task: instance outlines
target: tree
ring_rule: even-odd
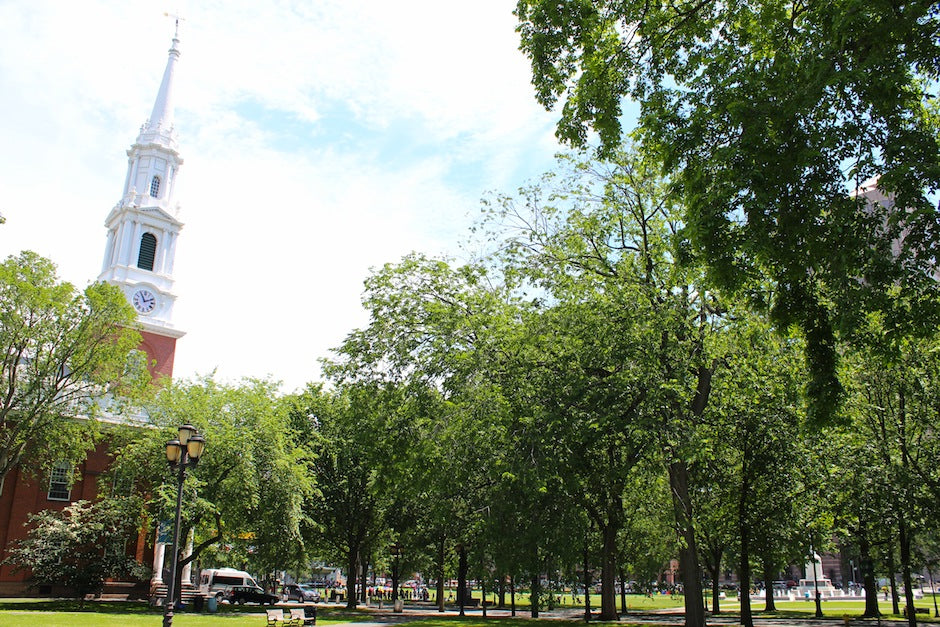
[[[736,2],[617,0],[559,3],[553,0],[519,0],[516,8],[524,53],[530,58],[537,100],[550,109],[563,98],[558,136],[579,146],[587,142],[589,128],[599,133],[603,155],[614,154],[621,144],[623,100],[630,97],[642,107],[636,131],[643,150],[671,175],[684,207],[685,230],[695,253],[706,260],[712,282],[730,292],[747,296],[759,304],[769,304],[781,329],[797,323],[805,333],[814,415],[823,422],[834,417],[842,392],[836,373],[838,331],[848,335],[866,311],[883,311],[895,321],[894,332],[904,334],[935,328],[939,287],[932,277],[940,231],[931,195],[940,185],[940,117],[936,100],[940,61],[940,4],[930,0],[902,3],[863,0],[817,3],[752,0]],[[877,174],[879,187],[893,198],[893,204],[868,206],[851,192]],[[898,290],[913,297],[904,307],[891,298]],[[763,276],[772,279],[773,292],[759,289]]]
[[[886,498],[892,526],[897,532],[897,545],[910,625],[914,624],[912,571],[916,536],[928,526],[926,520],[935,515],[938,493],[934,469],[938,462],[936,442],[938,425],[937,402],[938,365],[936,338],[926,339],[893,338],[884,332],[881,320],[872,316],[865,330],[868,346],[852,355],[853,383],[852,408],[860,438],[870,445],[872,457],[865,462],[879,468],[880,494]],[[888,554],[893,559],[893,545]]]
[[[737,571],[741,592],[741,624],[753,625],[749,592],[754,579],[763,579],[767,611],[774,611],[772,583],[784,565],[799,560],[808,538],[799,536],[808,526],[805,507],[800,502],[818,499],[814,489],[816,467],[803,440],[810,436],[803,427],[804,407],[799,385],[803,378],[799,362],[799,339],[775,334],[762,317],[733,309],[719,340],[727,346],[720,351],[725,366],[715,375],[710,406],[705,418],[712,428],[701,441],[714,450],[704,450],[700,458],[713,473],[706,481],[717,486],[710,500],[726,498],[724,503],[710,502],[705,511],[714,515],[723,513],[736,522],[737,553],[739,560]],[[752,566],[757,562],[762,568],[757,577],[752,577]],[[722,436],[713,440],[715,426]]]
[[[153,427],[124,432],[129,440],[116,448],[115,471],[138,477],[135,486],[148,500],[149,509],[157,520],[172,520],[176,507],[177,475],[165,463],[164,444],[175,437],[180,424],[191,423],[208,442],[197,467],[186,472],[180,539],[183,547],[192,532],[194,546],[189,556],[181,552],[177,577],[185,565],[206,556],[219,565],[247,566],[263,574],[304,561],[307,554],[303,531],[309,523],[302,507],[314,490],[308,450],[293,445],[285,406],[275,395],[277,383],[265,380],[247,380],[236,385],[220,384],[207,375],[192,382],[180,380],[164,388],[146,409]]]
[[[145,578],[148,570],[126,554],[128,538],[133,537],[139,521],[141,501],[134,498],[109,498],[92,503],[82,500],[71,504],[62,510],[46,510],[30,515],[29,523],[31,527],[26,538],[17,542],[4,563],[14,565],[14,571],[30,569],[31,580],[37,584],[48,584],[70,588],[83,603],[85,595],[100,593],[107,578],[118,577]]]
[[[29,470],[45,467],[59,460],[80,461],[93,444],[97,429],[96,421],[75,419],[96,416],[101,412],[104,400],[114,393],[133,399],[148,387],[150,381],[145,362],[137,357],[135,350],[141,339],[135,328],[135,314],[118,287],[96,282],[79,293],[71,284],[57,280],[55,264],[27,250],[16,257],[10,256],[0,266],[0,401],[0,481],[15,466],[29,463]],[[108,411],[121,412],[118,403],[110,403]]]
[[[695,453],[694,428],[708,404],[712,376],[719,362],[711,355],[709,339],[721,317],[721,308],[694,265],[679,265],[683,247],[675,199],[642,159],[625,149],[605,163],[571,155],[562,159],[563,166],[515,197],[503,196],[492,205],[487,219],[503,255],[503,273],[545,313],[545,327],[530,335],[545,345],[528,377],[534,378],[544,371],[543,406],[552,422],[539,427],[562,451],[571,450],[570,458],[556,455],[565,476],[602,510],[594,522],[607,533],[619,525],[624,474],[638,461],[645,439],[653,437],[669,473],[682,574],[688,620],[695,624],[705,621],[689,480],[689,462]],[[602,618],[616,617],[612,570],[605,566],[602,587]],[[576,461],[578,455],[597,461],[594,466]]]
[[[395,506],[385,509],[394,532],[401,534],[410,531],[423,550],[434,555],[439,608],[443,612],[444,592],[444,569],[450,552],[462,546],[464,556],[480,516],[480,499],[490,478],[490,454],[500,442],[487,436],[497,433],[502,409],[498,387],[493,385],[483,345],[493,345],[507,323],[505,294],[490,284],[485,269],[475,264],[453,268],[449,262],[411,253],[396,264],[386,264],[367,279],[363,303],[372,316],[368,327],[351,332],[325,370],[342,389],[358,389],[362,399],[388,397],[380,412],[370,411],[347,428],[362,431],[374,449],[374,433],[382,434],[385,443],[384,454],[372,456],[374,467],[365,469],[397,496]]]
[[[365,387],[349,386],[333,396],[327,408],[322,405],[316,417],[316,431],[311,433],[313,460],[311,468],[319,487],[316,495],[305,504],[305,509],[312,520],[316,521],[321,537],[319,544],[321,554],[345,564],[347,573],[346,607],[353,609],[357,603],[356,587],[359,570],[367,566],[370,550],[376,546],[382,528],[383,512],[375,484],[380,471],[374,462],[377,457],[377,433],[372,427],[375,423],[376,397]]]

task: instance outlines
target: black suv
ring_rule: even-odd
[[[254,603],[274,605],[280,600],[276,595],[268,594],[261,587],[247,586],[234,586],[228,590],[227,599],[232,603]]]

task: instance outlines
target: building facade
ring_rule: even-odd
[[[128,151],[128,167],[121,197],[106,218],[107,237],[102,268],[97,280],[119,286],[138,315],[142,338],[139,350],[146,354],[151,372],[155,379],[172,377],[177,340],[185,334],[174,327],[172,316],[176,297],[173,273],[177,240],[183,225],[175,198],[177,176],[183,161],[178,151],[177,135],[173,123],[173,86],[177,63],[180,56],[178,35],[174,35],[165,70],[151,114]],[[76,469],[65,463],[57,465],[47,477],[33,477],[14,468],[0,486],[0,559],[11,545],[25,536],[29,514],[48,509],[63,509],[77,500],[95,500],[101,492],[99,478],[107,470],[109,459],[106,441],[96,447]],[[136,539],[129,539],[128,546],[137,561],[154,567],[154,582],[112,582],[104,592],[122,596],[146,596],[154,584],[160,585],[164,550],[154,530],[142,530]],[[28,571],[14,573],[11,566],[0,566],[0,596],[15,596],[27,593],[45,595],[59,593],[50,586],[29,590]]]

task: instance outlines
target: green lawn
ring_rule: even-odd
[[[662,595],[653,595],[649,597],[641,594],[627,594],[628,611],[632,609],[647,610],[664,609],[683,606],[684,600],[682,596]],[[583,596],[579,597],[579,604],[573,604],[571,593],[565,593],[555,603],[556,607],[571,609],[583,608]],[[525,593],[516,593],[516,608],[528,612],[529,606],[529,596]],[[600,607],[601,598],[599,594],[591,594],[591,601],[592,611],[597,611]],[[494,602],[498,599],[493,593],[487,593],[487,600]],[[481,598],[479,591],[473,591],[473,599]],[[617,608],[620,609],[620,597],[617,596]],[[508,592],[506,598],[507,607],[510,600]],[[543,598],[542,607],[546,606]]]
[[[829,618],[846,616],[855,617],[860,616],[864,610],[864,599],[856,600],[837,600],[823,601],[821,607],[824,616]],[[775,616],[810,617],[815,615],[815,601],[777,601]],[[928,596],[915,602],[915,608],[926,608],[930,614],[918,614],[918,622],[940,622],[934,615],[933,597]],[[737,614],[740,610],[740,606],[736,597],[721,601],[720,607],[722,613]],[[892,605],[890,601],[879,600],[879,608],[884,618],[893,618],[900,619],[901,615],[892,615]],[[752,600],[751,607],[753,612],[757,615],[768,616],[760,612],[764,606],[764,602]],[[901,605],[902,613],[904,603],[902,598]],[[709,596],[709,605],[711,600]]]
[[[84,610],[79,610],[76,601],[40,599],[1,599],[0,604],[0,627],[16,627],[29,624],[38,624],[47,627],[121,626],[134,627],[155,626],[161,624],[161,613],[144,603],[122,602],[88,602]],[[174,625],[180,627],[262,627],[265,623],[264,609],[258,606],[234,607],[223,605],[217,614],[198,614],[178,613],[174,618]],[[510,627],[533,627],[547,623],[527,619],[527,599],[517,594],[518,617],[514,618],[496,618],[491,615],[484,621],[478,609],[470,611],[465,619],[452,616],[423,618],[408,622],[411,627]],[[665,595],[628,595],[628,611],[646,611],[681,606],[684,599]],[[375,614],[366,610],[349,612],[337,607],[319,607],[317,624],[323,626],[369,620]],[[859,616],[865,607],[862,601],[825,601],[822,606],[825,617]],[[778,602],[776,616],[811,617],[816,608],[813,602],[796,601],[792,602]],[[919,622],[940,622],[933,617],[933,601],[930,597],[917,601],[916,606],[929,609],[930,615],[918,615]],[[735,615],[740,611],[736,598],[722,600],[722,614]],[[585,624],[579,620],[568,621],[551,620],[552,627],[574,627]],[[891,604],[881,600],[879,604],[886,618],[890,618]],[[629,616],[625,616],[617,627],[630,627]],[[751,608],[759,615],[763,602],[754,602]],[[599,597],[592,597],[592,608],[596,612],[599,605]],[[563,600],[562,607],[573,608],[569,597]]]
[[[124,602],[87,602],[83,611],[79,609],[76,601],[39,599],[1,599],[0,604],[0,627],[17,627],[34,624],[46,627],[125,626],[132,627],[161,625],[162,616],[161,610],[150,608],[146,603]],[[232,607],[223,605],[217,614],[189,614],[181,611],[174,616],[174,627],[257,627],[265,625],[266,619],[264,608],[258,606]],[[319,608],[317,624],[323,626],[368,619],[368,615],[361,613],[348,613],[341,610]]]

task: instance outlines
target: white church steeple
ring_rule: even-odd
[[[173,91],[176,66],[180,56],[178,34],[174,34],[164,74],[150,117],[142,126],[136,140],[127,152],[128,166],[122,197],[109,214],[105,222],[108,231],[102,270],[97,280],[120,285],[136,310],[144,331],[168,338],[180,338],[184,333],[173,328],[172,315],[175,299],[173,272],[177,239],[184,224],[178,219],[179,207],[175,200],[176,178],[183,161],[178,151],[176,131],[173,125]]]

